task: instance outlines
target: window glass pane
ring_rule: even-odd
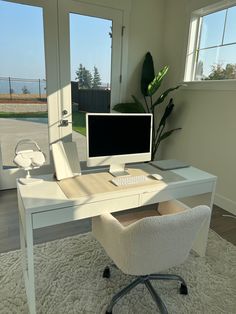
[[[207,15],[202,18],[202,22],[201,35],[199,49],[203,48],[210,47],[222,44],[222,39],[224,26],[226,10],[222,10],[222,11],[217,12]]]
[[[29,138],[37,142],[41,149],[47,155],[46,159],[48,164],[49,160],[48,117],[45,68],[44,39],[43,14],[43,9],[39,7],[25,5],[4,1],[0,1],[0,41],[0,140],[2,152],[3,166],[8,167],[16,166],[13,162],[15,151],[15,147],[18,141],[22,139]],[[20,149],[35,149],[34,145],[20,147]]]
[[[70,15],[70,40],[71,80],[72,94],[73,140],[78,142],[80,160],[86,160],[85,115],[86,112],[110,112],[111,80],[112,40],[112,20],[72,13]]]
[[[227,19],[226,24],[224,40],[224,44],[235,42],[236,42],[236,7],[233,7],[228,9]]]
[[[203,50],[202,49],[199,53],[195,76],[195,80],[204,80],[209,79],[213,80],[228,79],[236,79],[236,44],[234,45],[226,46],[222,47]]]

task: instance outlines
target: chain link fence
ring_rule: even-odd
[[[27,79],[8,77],[0,77],[0,100],[26,100],[44,102],[46,101],[47,94],[46,91],[46,80],[44,79]]]

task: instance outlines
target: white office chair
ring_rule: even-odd
[[[187,286],[183,278],[177,275],[163,274],[156,274],[171,267],[179,265],[185,261],[192,247],[195,238],[203,222],[210,218],[210,208],[206,206],[198,206],[194,208],[183,208],[182,203],[175,201],[164,203],[164,210],[172,206],[183,210],[174,214],[158,216],[147,217],[137,220],[133,217],[131,223],[122,223],[112,215],[108,213],[92,218],[92,232],[95,237],[103,247],[108,255],[114,262],[116,266],[126,274],[138,276],[135,280],[115,295],[108,306],[106,313],[108,314],[112,313],[113,306],[127,293],[141,282],[145,285],[162,313],[168,313],[166,306],[154,289],[150,281],[153,280],[176,280],[180,282],[180,294],[188,294]],[[110,271],[106,266],[103,277],[110,277]],[[124,215],[121,219],[124,221]]]

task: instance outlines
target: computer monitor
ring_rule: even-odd
[[[127,174],[125,171],[125,164],[128,163],[151,161],[152,131],[152,114],[136,114],[106,113],[108,114],[100,113],[86,113],[87,155],[87,166],[95,166],[110,165],[110,172],[115,176]]]

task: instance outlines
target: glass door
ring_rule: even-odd
[[[15,188],[16,178],[24,176],[25,172],[14,165],[13,161],[16,145],[19,140],[27,138],[36,141],[46,156],[46,164],[39,169],[33,170],[32,174],[52,173],[54,170],[49,145],[59,140],[71,141],[73,131],[73,138],[78,144],[80,160],[85,160],[85,111],[109,112],[115,103],[120,102],[121,82],[121,69],[123,17],[123,10],[105,7],[109,2],[94,0],[95,4],[71,0],[9,0],[5,1],[0,0],[0,26],[1,30],[0,39],[0,179],[0,189]],[[86,84],[86,75],[91,85]],[[25,149],[33,147],[23,147],[20,149]]]
[[[78,143],[79,156],[81,160],[86,160],[85,149],[86,145],[85,136],[85,116],[86,112],[110,112],[111,94],[111,70],[112,48],[112,20],[110,20],[74,13],[70,13],[70,52],[71,74],[72,122],[72,139]]]
[[[45,6],[45,1],[34,1],[33,7],[30,1],[22,1],[19,3],[12,1],[0,1],[0,27],[1,31],[0,38],[0,147],[0,189],[12,188],[15,187],[15,181],[16,177],[25,175],[25,171],[20,171],[14,163],[15,149],[18,142],[23,139],[31,139],[37,143],[46,156],[46,165],[36,171],[39,173],[48,172],[51,164],[49,145],[53,137],[53,126],[50,135],[48,126],[53,124],[52,120],[49,122],[49,107],[55,105],[55,93],[58,93],[57,79],[58,75],[56,72],[58,67],[52,57],[56,50],[56,45],[48,44],[45,37],[49,38],[56,37],[57,30],[53,26],[53,17],[50,23],[48,17],[55,7],[56,1],[51,1],[50,5]],[[18,150],[35,149],[35,146],[31,144],[23,144],[18,146]],[[54,78],[52,81],[48,80],[48,76]],[[50,27],[50,33],[47,31]],[[45,56],[47,54],[47,63]]]
[[[120,98],[121,55],[122,53],[122,11],[103,7],[97,5],[87,4],[77,1],[71,1],[59,0],[59,23],[60,43],[61,69],[63,69],[63,74],[61,78],[62,86],[61,105],[62,119],[68,122],[62,130],[62,138],[71,140],[71,134],[73,139],[77,144],[79,157],[81,161],[86,160],[85,116],[87,112],[111,112],[113,105],[119,102]]]

